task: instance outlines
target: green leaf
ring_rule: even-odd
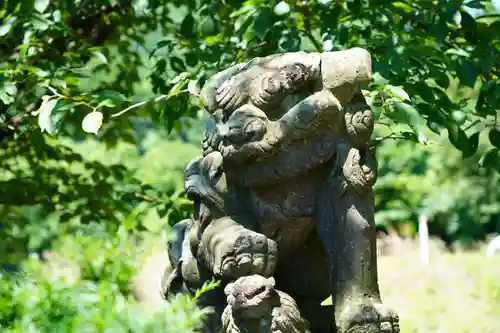
[[[280,1],[274,8],[274,13],[279,16],[283,16],[288,14],[290,11],[290,6],[284,1]]]
[[[108,61],[106,57],[102,52],[98,51],[94,51],[93,53],[99,61],[105,64],[109,63],[108,62]]]
[[[170,47],[172,45],[172,41],[171,40],[165,39],[166,40],[162,40],[157,43],[156,48],[156,49],[160,49],[164,47]]]
[[[107,90],[98,93],[94,102],[99,102],[99,106],[114,107],[120,106],[121,105],[128,100],[127,99],[127,98],[119,92]],[[100,104],[103,103],[105,104]]]
[[[286,34],[281,37],[278,43],[281,52],[295,52],[300,50],[301,45],[301,41],[302,41],[299,35],[295,32],[291,32]]]
[[[10,31],[13,25],[17,18],[18,17],[12,16],[8,18],[7,18],[1,26],[0,24],[0,37],[3,36],[7,35]]]
[[[489,139],[489,140],[493,146],[499,149],[500,149],[500,130],[494,128],[490,130],[488,135]]]
[[[450,80],[447,74],[445,73],[437,73],[434,79],[438,86],[443,88],[446,89],[449,87],[450,81]]]
[[[18,91],[17,87],[16,86],[13,82],[9,81],[5,81],[1,82],[0,80],[0,99],[5,105],[9,105],[15,101],[15,97]]]
[[[104,106],[105,107],[113,108],[117,106],[116,105],[113,101],[114,100],[108,99],[106,99],[102,101],[96,106],[96,110],[97,109]]]
[[[473,33],[477,30],[477,25],[475,19],[465,10],[460,10],[461,20],[460,24],[463,28],[463,30],[467,33]]]
[[[478,112],[482,115],[484,115],[484,108],[488,103],[491,95],[494,95],[494,89],[497,83],[493,80],[489,80],[489,81],[483,83],[481,87],[480,91],[476,104],[476,108]]]
[[[65,81],[67,85],[74,86],[76,86],[80,84],[80,79],[76,76],[70,75],[68,75],[64,77],[64,81]]]
[[[167,65],[166,59],[161,59],[157,61],[155,65],[155,71],[156,71],[160,73],[164,73],[166,69],[166,65]]]
[[[193,67],[197,65],[198,61],[198,54],[197,56],[196,52],[191,52],[187,54],[186,54],[185,58],[186,62],[187,65]]]
[[[232,19],[235,18],[246,15],[255,11],[255,7],[253,3],[249,2],[246,2],[241,8],[231,13],[229,17]]]
[[[50,0],[36,0],[35,3],[35,8],[38,12],[43,13],[46,9],[50,3]]]
[[[223,35],[221,34],[216,34],[218,35],[206,37],[204,40],[207,46],[213,46],[218,45],[223,42]],[[215,52],[212,52],[212,54],[217,54],[215,53],[218,52],[219,54],[222,52],[218,51]],[[217,55],[217,59],[220,59],[219,55],[218,57]],[[207,59],[206,57],[205,59]],[[208,61],[210,61],[209,59]]]
[[[56,22],[60,22],[61,20],[61,11],[59,10],[55,10],[52,14],[53,20]]]
[[[484,9],[485,7],[484,1],[480,0],[471,0],[473,1],[468,1],[464,3],[464,6],[471,8],[480,9]]]
[[[396,2],[391,3],[394,7],[403,9],[406,13],[411,13],[413,9],[412,8],[410,5],[404,2],[400,1],[396,1]]]
[[[200,92],[200,88],[198,84],[198,80],[189,80],[188,86],[188,90],[190,94],[194,96],[198,96]]]
[[[500,167],[499,158],[499,152],[500,152],[498,148],[492,148],[487,152],[483,155],[479,161],[479,166],[481,167],[492,168],[498,168]]]
[[[349,41],[350,35],[348,27],[344,26],[346,25],[341,25],[337,36],[337,42],[342,45],[348,43]]]
[[[102,112],[94,111],[86,115],[82,122],[82,128],[85,132],[90,133],[97,134],[98,131],[102,125],[103,121],[103,116]]]
[[[52,113],[58,102],[58,99],[53,98],[51,99],[47,99],[43,100],[41,105],[37,112],[38,114],[38,123],[42,132],[45,131],[51,135],[54,135],[58,131],[57,125],[57,121],[55,121],[55,118]]]
[[[445,50],[445,54],[452,54],[460,56],[467,58],[471,57],[470,56],[470,53],[462,49],[451,48],[446,51]]]
[[[401,122],[407,124],[417,136],[421,135],[421,128],[423,123],[423,119],[420,114],[412,105],[402,102],[395,102],[394,105],[396,113],[388,114],[388,116],[392,119],[398,122]]]
[[[332,296],[329,296],[329,297],[322,301],[320,305],[323,306],[332,306],[333,304]]]
[[[50,28],[53,22],[48,19],[43,15],[37,12],[34,12],[32,17],[32,21],[31,21],[35,29],[42,31],[45,31]]]
[[[408,100],[409,102],[410,98],[406,91],[400,86],[387,85],[386,88],[391,96],[398,98],[401,102]]]
[[[372,80],[376,85],[385,87],[389,82],[389,80],[388,80],[384,77],[378,72],[375,72],[372,76]]]
[[[188,38],[192,38],[196,36],[196,34],[194,30],[195,22],[194,18],[191,14],[187,14],[183,21],[182,22],[180,28],[180,32],[183,37]]]
[[[182,73],[172,80],[175,83],[170,90],[168,94],[168,98],[177,94],[181,91],[184,86],[188,84],[190,80],[187,78],[187,74],[186,73]]]
[[[260,40],[263,40],[268,32],[272,25],[272,21],[273,13],[268,7],[264,7],[259,9],[257,13],[257,17],[253,23],[245,33],[245,37],[244,37],[247,42],[252,40],[256,38]]]
[[[186,67],[182,59],[180,59],[180,58],[175,56],[170,58],[170,64],[173,70],[178,73],[184,72],[186,69]]]
[[[254,9],[243,15],[237,16],[234,21],[234,29],[235,33],[239,33],[242,31],[247,31],[250,26],[253,22],[255,10]]]
[[[132,7],[133,7],[135,11],[141,13],[148,9],[148,0],[134,0],[132,3]]]
[[[459,110],[456,110],[451,113],[452,120],[453,119],[457,124],[461,125],[465,122],[466,118],[467,118],[465,113],[464,112]]]
[[[427,123],[427,127],[433,132],[439,135],[441,135],[442,130],[443,132],[443,127],[438,123],[434,121],[429,120]]]
[[[132,211],[122,223],[123,227],[128,231],[134,230],[137,227],[138,223],[137,224],[139,214],[143,213],[145,209],[145,207],[140,205]]]
[[[154,49],[152,49],[149,55],[149,58],[153,57],[159,49],[164,48],[162,47],[167,47],[168,51],[170,51],[172,47],[172,41],[170,40],[160,40],[156,45]]]
[[[466,134],[460,127],[460,126],[454,123],[448,122],[446,126],[448,130],[448,137],[450,141],[458,150],[462,151],[462,152],[466,150],[468,146],[468,139]]]
[[[377,106],[371,106],[372,111],[373,113],[374,121],[377,122],[380,118],[382,112],[382,108]]]
[[[462,151],[462,154],[463,158],[468,158],[472,156],[476,153],[478,146],[479,142],[480,132],[476,132],[468,138],[467,143],[467,144]]]
[[[50,74],[50,73],[39,68],[37,68],[36,71],[36,73],[39,77],[44,78],[49,76]]]
[[[476,81],[477,75],[477,71],[474,64],[470,61],[467,60],[463,62],[463,63],[460,74],[460,83],[463,85],[473,87]]]
[[[199,28],[198,28],[200,35],[206,37],[215,35],[219,32],[218,31],[216,24],[213,18],[209,16],[208,16],[203,19],[199,25]]]

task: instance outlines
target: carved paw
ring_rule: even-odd
[[[204,153],[204,155],[208,155],[210,153],[214,151],[217,151],[217,149],[221,142],[223,137],[219,131],[216,126],[215,128],[210,131],[205,132],[202,141],[202,149]]]
[[[237,145],[230,143],[226,145],[222,144],[219,146],[219,150],[224,159],[239,162],[247,161],[260,156],[265,156],[273,147],[266,142],[258,141],[256,142],[252,142],[241,145]]]
[[[362,190],[368,186],[373,186],[376,180],[376,162],[369,151],[367,152],[366,157],[363,162],[360,152],[357,148],[343,148],[345,149],[349,149],[344,163],[342,167],[344,176],[347,182],[354,190],[358,191]]]
[[[225,142],[229,142],[235,144],[243,144],[258,141],[262,139],[267,131],[268,118],[264,111],[254,106],[247,104],[237,109],[231,114],[223,127],[227,130],[221,131]]]
[[[214,273],[219,276],[229,278],[237,278],[248,275],[257,274],[268,277],[272,275],[277,261],[277,244],[272,240],[259,233],[244,229],[231,237],[226,237],[222,239],[218,253],[215,258]]]
[[[268,122],[265,127],[265,129],[260,129],[262,128],[260,124],[256,123],[257,126],[255,131],[251,131],[251,133],[255,132],[259,133],[252,138],[258,137],[263,133],[265,133],[260,140],[248,142],[241,144],[237,144],[229,141],[223,142],[219,145],[218,149],[224,159],[239,163],[262,157],[268,156],[275,152],[279,142],[280,137],[277,133],[276,128],[277,127],[276,123]]]
[[[242,105],[248,98],[248,80],[246,79],[244,74],[240,74],[234,76],[222,83],[220,87],[216,89],[216,94],[215,98],[216,102],[221,109],[226,110],[233,110]]]
[[[396,312],[382,304],[380,301],[369,299],[365,300],[346,304],[339,312],[337,319],[337,323],[338,333],[400,333],[399,318]]]

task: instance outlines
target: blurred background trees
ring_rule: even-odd
[[[25,0],[0,2],[0,241],[0,331],[5,332],[54,332],[45,323],[47,316],[55,316],[50,321],[68,329],[60,332],[101,331],[106,325],[141,332],[154,332],[155,319],[145,317],[133,324],[125,314],[136,306],[127,284],[144,258],[164,242],[168,226],[191,214],[191,203],[183,195],[182,175],[186,163],[197,154],[206,118],[196,94],[209,76],[231,64],[278,52],[299,51],[335,51],[357,46],[366,48],[373,56],[374,81],[364,93],[378,118],[372,144],[376,145],[381,174],[376,187],[376,221],[381,230],[392,230],[407,238],[415,234],[419,215],[429,216],[429,230],[450,245],[457,243],[470,245],[500,231],[500,124],[498,120],[500,100],[500,13],[498,4],[488,1],[468,1],[312,0],[308,1],[156,0]],[[54,272],[44,262],[46,253],[59,253],[64,259],[78,263],[74,279],[55,283]],[[163,323],[168,332],[187,332],[196,325],[195,315],[178,326]],[[171,306],[191,312],[192,303],[185,298]],[[78,293],[78,308],[66,307]],[[42,276],[41,281],[32,281],[29,276]],[[112,302],[118,310],[106,312]],[[60,297],[47,301],[47,294]]]

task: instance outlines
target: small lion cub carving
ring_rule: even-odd
[[[252,275],[239,278],[233,283],[228,284],[224,290],[227,297],[228,304],[222,315],[222,320],[223,332],[230,333],[310,333],[309,324],[301,315],[296,302],[287,294],[281,291],[275,289],[275,281],[273,277],[268,278],[258,275]]]

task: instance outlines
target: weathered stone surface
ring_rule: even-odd
[[[377,176],[376,159],[368,144],[373,128],[373,115],[360,90],[371,80],[371,56],[365,49],[355,48],[346,51],[318,53],[301,52],[272,55],[234,66],[218,73],[207,82],[201,92],[201,99],[216,123],[207,129],[202,145],[203,153],[186,167],[186,193],[195,204],[194,220],[183,221],[176,227],[177,239],[169,242],[169,250],[173,271],[165,277],[166,293],[191,292],[207,280],[214,278],[222,281],[223,287],[207,295],[199,304],[216,309],[206,324],[206,332],[311,332],[316,333],[399,332],[398,316],[381,303],[378,286],[372,188]],[[319,304],[332,294],[335,307],[323,307]],[[282,300],[286,306],[273,305],[266,301],[269,297]],[[257,325],[254,317],[268,318]]]

